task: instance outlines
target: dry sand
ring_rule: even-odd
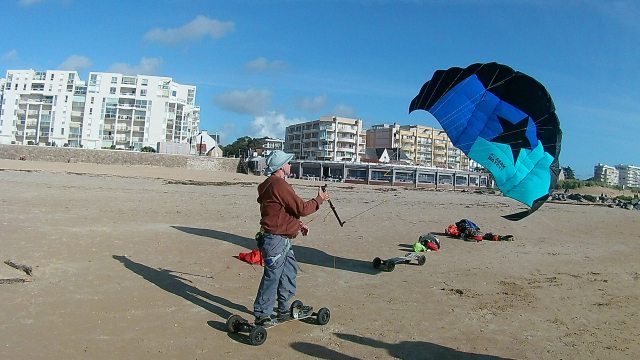
[[[246,335],[225,332],[225,321],[234,312],[249,318],[262,269],[233,258],[253,247],[259,219],[255,185],[264,178],[244,175],[156,168],[63,164],[0,160],[0,261],[9,260],[34,267],[30,283],[0,284],[0,359],[329,359],[636,359],[640,353],[640,235],[640,211],[550,203],[522,222],[510,222],[499,217],[523,209],[514,200],[500,196],[341,184],[330,184],[332,200],[342,218],[348,219],[386,200],[385,204],[352,219],[341,229],[326,205],[310,218],[311,235],[294,240],[299,269],[297,298],[314,307],[329,307],[333,316],[326,326],[296,322],[269,329],[267,342],[259,347],[250,346]],[[489,232],[515,235],[517,241],[472,243],[441,236],[442,250],[426,253],[426,265],[399,265],[393,273],[373,271],[370,260],[401,255],[422,233],[443,231],[446,226],[467,217]],[[292,181],[297,192],[306,199],[315,196],[318,182]],[[0,263],[2,278],[23,278],[26,274]]]

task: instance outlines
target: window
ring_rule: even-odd
[[[18,85],[16,82],[14,90],[17,90],[18,89]]]
[[[64,135],[64,128],[61,128],[61,135]]]
[[[94,97],[91,97],[91,104],[94,104]]]
[[[24,90],[26,90],[27,84],[24,84],[23,89]]]
[[[175,97],[176,97],[177,93],[175,90],[173,91],[172,92],[172,96]]]
[[[148,84],[148,79],[142,79],[142,86],[147,86]]]
[[[50,84],[49,87],[48,91],[52,91],[52,84]]]
[[[145,89],[141,89],[140,94],[142,96],[146,96],[147,92],[147,90]]]
[[[51,77],[51,78],[49,79],[54,80],[54,75],[52,72]]]
[[[112,77],[111,80],[111,84],[117,84],[117,77]]]
[[[92,108],[90,108],[89,111],[89,115],[92,115]]]
[[[116,93],[116,89],[115,87],[111,87],[110,90],[110,94],[114,94]]]

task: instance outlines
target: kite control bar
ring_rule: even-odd
[[[343,226],[346,221],[342,222],[337,212],[330,199],[328,201],[329,205],[335,216],[341,227],[343,227]],[[327,184],[326,184],[321,187],[321,188],[323,192],[326,192],[327,186]]]

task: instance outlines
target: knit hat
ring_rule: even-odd
[[[294,155],[286,153],[280,150],[274,150],[271,154],[267,156],[266,161],[266,167],[264,171],[264,175],[269,176],[278,170],[286,164],[292,159]]]

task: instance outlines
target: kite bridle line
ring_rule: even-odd
[[[330,206],[330,210],[333,212],[341,227],[343,227],[346,222],[351,220],[371,210],[376,207],[386,203],[387,202],[386,198],[379,203],[353,216],[344,221],[341,220],[334,205],[332,203],[330,199],[329,198],[328,202]],[[307,222],[307,224],[315,220],[318,216],[322,215],[323,214],[319,214]],[[326,191],[327,186],[326,184],[321,187],[323,191]],[[326,216],[328,216],[329,212],[327,212],[324,217],[326,220]]]

